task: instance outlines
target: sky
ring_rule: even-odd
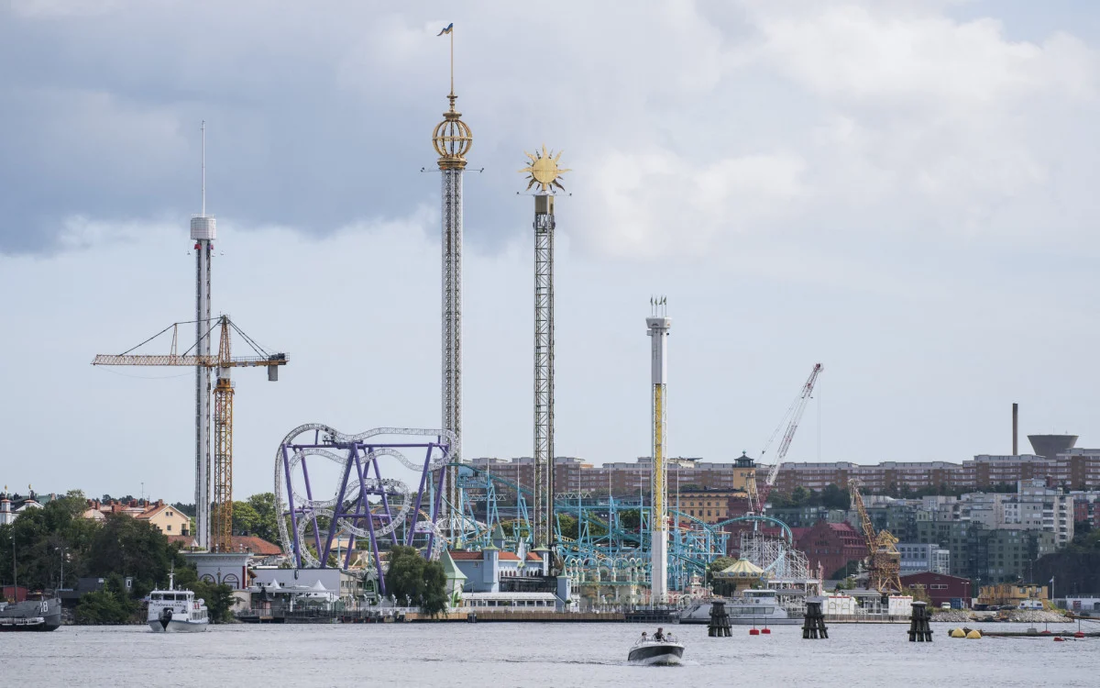
[[[379,426],[438,427],[440,420],[440,188],[429,136],[447,106],[449,40],[435,34],[453,21],[457,105],[475,135],[465,179],[463,445],[465,456],[528,457],[533,443],[533,205],[519,171],[537,146],[561,151],[568,194],[556,203],[556,453],[594,462],[629,461],[649,453],[649,297],[666,294],[673,323],[669,343],[669,452],[714,461],[759,455],[816,362],[825,368],[787,458],[793,461],[954,461],[1011,451],[1010,403],[1021,405],[1021,433],[1070,432],[1096,447],[1095,285],[1100,89],[1100,12],[1091,1],[809,0],[641,1],[627,13],[617,3],[386,2],[249,0],[12,0],[0,7],[0,139],[0,289],[6,326],[0,345],[1,482],[16,490],[130,494],[190,502],[193,494],[193,371],[164,368],[92,368],[95,353],[119,353],[194,311],[194,265],[188,219],[200,210],[200,121],[207,127],[207,210],[218,218],[213,305],[266,347],[291,357],[274,385],[261,370],[237,371],[234,486],[237,498],[272,489],[275,448],[291,427],[321,421],[350,434]]]

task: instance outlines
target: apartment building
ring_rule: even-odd
[[[942,461],[909,463],[889,461],[873,465],[862,465],[846,462],[784,464],[778,475],[776,490],[788,494],[797,487],[820,491],[830,484],[846,487],[851,478],[859,479],[864,495],[936,489],[947,491],[988,489],[995,486],[1010,485],[1022,480],[1046,480],[1050,485],[1079,490],[1100,488],[1100,449],[1072,449],[1051,457],[1036,455],[979,455],[960,464]],[[760,470],[767,470],[767,466],[759,466]]]
[[[652,458],[641,457],[632,462],[610,462],[597,466],[575,457],[555,457],[554,489],[556,494],[573,493],[586,493],[590,495],[605,495],[609,493],[619,498],[648,497],[652,476]],[[667,461],[669,491],[705,490],[744,491],[755,476],[755,462],[743,454],[732,463],[706,462],[699,458],[673,457]],[[484,457],[470,460],[471,466],[529,490],[533,483],[534,459],[530,457],[503,459]]]

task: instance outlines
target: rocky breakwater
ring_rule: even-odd
[[[1073,621],[1061,613],[1049,611],[1023,610],[979,611],[957,610],[934,610],[932,622],[948,622],[952,623],[975,622],[1045,623],[1068,623]]]

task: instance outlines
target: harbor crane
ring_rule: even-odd
[[[776,457],[764,484],[759,487],[754,474],[748,484],[750,511],[754,513],[763,513],[763,509],[769,494],[776,482],[780,468],[788,451],[804,411],[810,399],[819,374],[823,371],[823,365],[816,362],[809,377],[802,387],[761,453],[761,461],[772,443],[779,434],[785,420],[789,420],[776,453]]]
[[[876,531],[866,511],[859,489],[859,480],[852,477],[848,483],[852,504],[859,514],[868,551],[867,563],[869,576],[868,589],[874,588],[884,595],[893,592],[901,592],[902,588],[900,581],[900,555],[896,546],[898,539],[887,530]]]
[[[182,354],[177,353],[178,329],[180,325],[195,324],[196,321],[174,323],[136,346],[118,355],[96,355],[92,365],[177,366],[212,368],[217,370],[217,381],[214,391],[213,423],[214,427],[213,490],[211,517],[211,552],[231,552],[233,506],[232,495],[233,402],[234,390],[229,371],[238,367],[267,367],[269,381],[278,381],[278,367],[288,364],[286,353],[269,353],[235,325],[226,315],[220,315],[204,336],[209,338],[215,327],[220,327],[218,355],[197,355],[186,351]],[[172,333],[170,353],[166,355],[147,355],[130,353],[167,332]],[[231,356],[231,331],[235,331],[255,352],[255,356],[237,357]]]

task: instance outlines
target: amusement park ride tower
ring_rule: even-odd
[[[211,349],[210,334],[211,326],[211,261],[216,230],[216,219],[206,214],[205,179],[205,122],[202,126],[202,213],[191,219],[190,237],[194,242],[197,262],[196,267],[196,340],[195,355],[201,358],[209,358]],[[196,522],[195,545],[200,548],[208,548],[210,544],[210,506],[211,426],[210,422],[211,378],[211,368],[204,366],[196,366],[196,481],[195,488]]]
[[[651,557],[651,604],[666,602],[668,591],[668,530],[666,441],[667,419],[666,412],[667,340],[672,320],[666,316],[667,296],[651,300],[652,314],[646,321],[651,343],[652,410],[652,480]]]
[[[554,204],[554,188],[565,190],[558,178],[564,173],[571,170],[558,168],[561,151],[556,156],[543,145],[541,152],[526,153],[530,164],[519,172],[529,174],[528,190],[537,185],[538,189],[535,195],[535,216],[533,226],[535,234],[535,255],[534,312],[535,316],[534,357],[534,544],[538,547],[553,547],[555,518],[554,505],[554,236],[555,225]]]
[[[432,142],[438,157],[437,163],[441,173],[442,217],[442,428],[454,432],[455,444],[451,449],[452,462],[461,461],[461,360],[462,228],[463,210],[462,206],[463,172],[467,164],[465,157],[472,145],[472,133],[455,108],[453,57],[453,24],[441,31],[451,36],[451,88],[448,97],[450,104],[442,122],[437,125],[433,133]],[[458,505],[456,468],[447,469],[443,490],[446,504]],[[442,515],[450,522],[450,513]]]

